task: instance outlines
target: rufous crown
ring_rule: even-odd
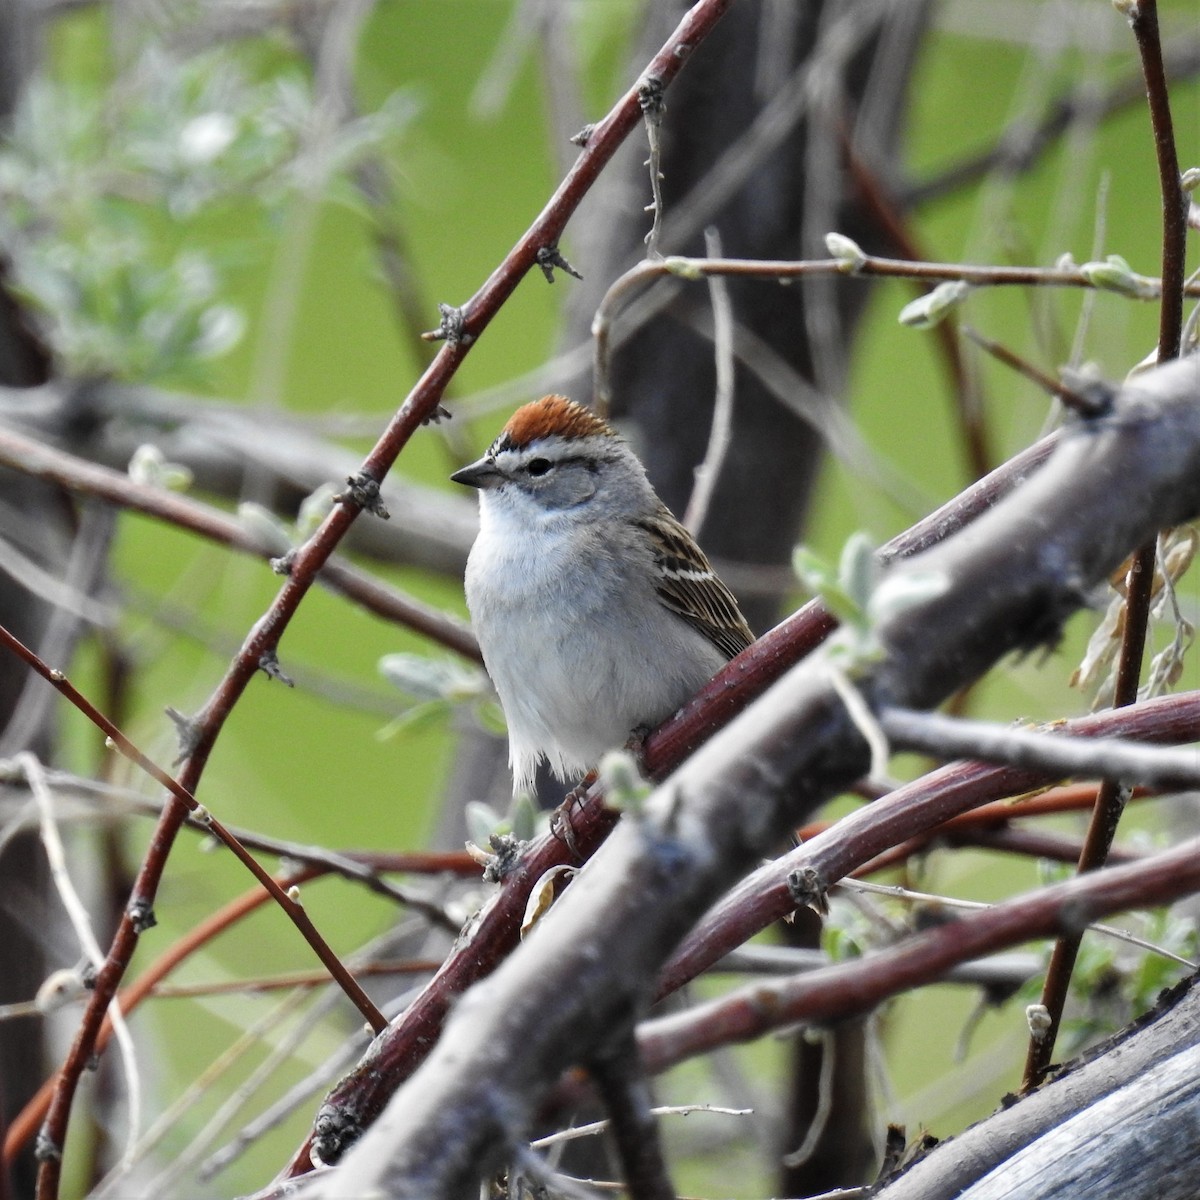
[[[521,449],[544,437],[555,436],[568,440],[595,436],[615,437],[614,432],[603,420],[581,405],[561,395],[552,394],[522,406],[513,415],[502,430],[494,449],[508,448]]]

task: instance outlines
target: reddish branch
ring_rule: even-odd
[[[216,937],[270,901],[272,895],[262,887],[254,887],[212,914],[170,947],[135,980],[120,992],[119,1001],[122,1013],[127,1017],[150,995],[157,984],[194,953],[209,946]],[[57,1081],[56,1075],[47,1081],[16,1117],[6,1131],[3,1148],[4,1167],[12,1163],[45,1118]],[[321,875],[324,868],[305,868],[282,877],[277,881],[284,887],[298,886]],[[111,1019],[106,1016],[97,1035],[95,1052],[102,1054],[112,1036]]]
[[[615,151],[640,121],[639,84],[652,77],[664,87],[671,83],[696,45],[708,34],[728,8],[732,0],[700,0],[688,12],[639,80],[593,130],[573,167],[535,221],[475,296],[446,323],[449,339],[415,385],[363,463],[357,481],[364,489],[382,480],[415,431],[434,414],[445,388],[468,352],[528,271],[537,265],[537,255],[544,247],[557,245],[568,220]],[[295,612],[361,508],[353,491],[343,496],[313,536],[295,553],[290,575],[268,611],[257,621],[225,676],[194,721],[194,741],[179,777],[181,788],[194,793],[220,731],[262,662],[274,653]],[[44,1156],[38,1182],[38,1200],[53,1200],[58,1195],[62,1154],[74,1092],[92,1054],[103,1018],[133,955],[139,935],[134,922],[126,912],[118,928],[60,1076],[43,1131]],[[186,804],[173,802],[165,809],[136,877],[131,905],[134,910],[151,909],[171,848],[188,811]]]
[[[1130,23],[1140,53],[1159,172],[1162,207],[1161,295],[1158,361],[1163,364],[1179,355],[1183,312],[1188,201],[1181,185],[1158,22],[1156,0],[1136,0],[1130,10]],[[1157,545],[1153,540],[1135,551],[1129,571],[1113,703],[1115,707],[1129,705],[1137,699],[1152,597]],[[1050,1017],[1049,1027],[1029,1039],[1022,1089],[1038,1086],[1050,1066],[1082,935],[1071,931],[1057,941],[1048,966],[1041,1001]],[[1079,873],[1095,870],[1105,862],[1128,797],[1128,788],[1113,781],[1101,786],[1078,865]]]
[[[1080,931],[1091,921],[1124,909],[1165,904],[1200,889],[1200,839],[1194,839],[1139,862],[1082,876],[942,925],[877,954],[779,981],[763,981],[682,1013],[645,1023],[639,1032],[639,1043],[647,1070],[657,1072],[716,1047],[747,1040],[793,1023],[820,1024],[864,1014],[889,997],[937,978],[953,966],[1035,938]]]
[[[178,808],[184,817],[201,815],[206,829],[227,847],[250,872],[295,925],[334,979],[377,1032],[386,1026],[386,1020],[322,937],[300,903],[289,895],[220,821],[208,814],[189,791],[148,757],[57,670],[49,666],[0,624],[0,644],[20,658],[47,681],[103,733],[122,754],[167,790],[170,795],[164,814]],[[151,905],[140,903],[136,891],[123,916],[123,922],[144,930],[156,924]]]

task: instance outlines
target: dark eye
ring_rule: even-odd
[[[530,476],[537,477],[546,475],[551,469],[553,464],[547,458],[533,458],[526,466],[526,471]]]

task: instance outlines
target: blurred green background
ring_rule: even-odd
[[[135,204],[102,207],[103,219],[141,223],[165,258],[190,247],[212,260],[219,300],[243,314],[245,334],[227,354],[165,370],[155,382],[208,397],[315,417],[374,417],[379,430],[419,376],[420,364],[398,326],[378,265],[370,215],[343,179],[321,174],[267,206],[245,195],[178,217]],[[520,56],[494,111],[482,114],[472,96],[496,65],[513,6],[500,0],[389,0],[377,6],[361,34],[353,82],[358,105],[369,114],[400,93],[405,116],[379,140],[432,329],[438,302],[460,304],[476,290],[540,209],[556,182],[536,50]],[[434,653],[421,640],[314,589],[281,644],[283,669],[304,678],[294,690],[257,678],[220,737],[199,796],[222,820],[306,843],[399,850],[425,846],[454,748],[445,723],[382,740],[378,735],[401,700],[378,676],[379,657],[398,650]],[[1068,251],[1080,262],[1117,251],[1139,272],[1158,274],[1160,201],[1146,114],[1138,107],[1059,146],[1010,183],[987,182],[926,206],[913,223],[924,254],[935,260],[1050,265]],[[1062,89],[1122,77],[1137,66],[1131,39],[1109,4],[1011,6],[958,3],[939,9],[915,79],[907,167],[916,180],[991,142],[1016,119],[1040,113]],[[162,764],[174,758],[173,730],[162,709],[197,710],[280,584],[264,564],[226,553],[142,517],[121,518],[116,569],[131,603],[119,634],[138,665],[127,732]],[[895,316],[916,292],[900,282],[874,286],[850,381],[848,407],[865,438],[935,507],[968,482],[932,335],[901,328]],[[987,1112],[1015,1082],[1024,1040],[1017,1006],[986,1018],[975,1039],[983,1057],[948,1083],[954,1039],[975,997],[944,988],[896,1003],[884,1023],[893,1095],[887,1115],[946,1134]],[[1117,380],[1154,347],[1157,308],[1109,294],[976,292],[962,308],[963,319],[1043,366],[1066,362],[1082,308],[1091,307],[1082,355]],[[148,1070],[155,1093],[172,1098],[277,998],[246,995],[202,1001],[160,1000],[137,1013],[135,1025],[156,1048]],[[538,273],[527,277],[456,376],[453,395],[467,396],[537,367],[555,348],[566,277],[549,287]],[[179,841],[157,907],[159,929],[141,941],[135,971],[250,882],[241,869],[188,834]],[[1076,714],[1087,704],[1065,684],[1095,618],[1083,615],[1051,659],[1009,664],[977,690],[975,711],[1005,719]],[[106,8],[81,8],[53,21],[48,69],[59,87],[95,96],[122,74],[134,40]],[[573,6],[573,32],[589,119],[599,118],[633,77],[625,56],[638,11],[632,0],[590,0]],[[831,462],[823,474],[808,541],[831,557],[855,528],[884,541],[916,519],[867,480]],[[308,967],[308,952],[280,914],[267,909],[196,957],[179,974],[180,983]],[[984,380],[992,447],[1003,457],[1031,441],[1047,418],[1044,397],[967,348]],[[307,910],[337,948],[348,951],[389,926],[394,910],[362,889],[328,879],[305,892]],[[975,854],[930,859],[923,885],[986,900],[1034,883],[1034,868]],[[222,1196],[262,1185],[309,1126],[310,1104],[212,1186]],[[268,81],[300,72],[289,46],[266,38],[227,49],[249,80]],[[396,469],[424,483],[443,483],[452,459],[436,430],[421,431]],[[354,1019],[343,1004],[344,1025],[326,1026],[266,1088],[270,1100],[322,1059]],[[372,566],[415,594],[462,615],[458,581]],[[1186,168],[1200,145],[1196,86],[1189,83],[1173,92],[1178,141]],[[95,732],[68,715],[71,763],[88,773],[104,755]],[[718,1184],[708,1162],[698,1191],[750,1197],[767,1185],[737,1166]],[[453,433],[479,448],[489,442],[505,413],[470,414],[457,408]],[[1088,24],[1089,48],[1051,57],[1027,28],[1065,38],[1064,21]],[[182,1116],[167,1147],[183,1147],[217,1105],[211,1096]],[[1167,33],[1194,27],[1193,2],[1163,5]],[[97,653],[86,647],[73,673],[85,690],[100,687]],[[367,707],[325,697],[322,681],[366,694]],[[774,1070],[769,1044],[751,1053],[755,1070]],[[133,827],[125,853],[134,865],[146,830]],[[267,1051],[246,1053],[238,1074]]]

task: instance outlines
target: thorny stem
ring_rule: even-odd
[[[1141,59],[1158,166],[1162,201],[1163,225],[1158,363],[1178,357],[1181,340],[1185,274],[1187,200],[1182,190],[1159,32],[1156,0],[1137,0],[1130,11],[1130,23]],[[1128,576],[1122,636],[1113,705],[1121,708],[1136,701],[1144,651],[1153,585],[1156,553],[1153,541],[1134,554]],[[1082,930],[1060,936],[1051,955],[1041,1000],[1050,1018],[1049,1027],[1030,1037],[1022,1085],[1024,1092],[1040,1085],[1051,1063],[1070,983],[1082,939]],[[1130,792],[1127,786],[1106,780],[1099,792],[1077,867],[1081,875],[1104,865]]]
[[[649,150],[649,157],[645,164],[650,170],[652,200],[647,209],[653,213],[652,227],[645,239],[648,258],[655,259],[660,258],[659,243],[662,229],[664,201],[663,197],[661,163],[661,128],[665,109],[662,81],[651,74],[647,74],[639,87],[639,100],[644,114]]]
[[[567,222],[604,167],[642,117],[638,86],[633,86],[594,129],[574,165],[537,218],[477,293],[455,315],[462,332],[446,342],[412,389],[361,466],[362,478],[381,481],[414,433],[436,411],[442,395],[461,362],[528,271],[536,267],[540,248],[558,243]],[[358,516],[358,505],[344,497],[294,557],[289,575],[271,607],[254,625],[226,674],[195,720],[196,739],[179,775],[179,787],[194,793],[219,733],[254,675],[264,654],[275,651],[294,614],[337,545]],[[138,939],[129,913],[124,914],[58,1080],[44,1130],[51,1153],[42,1160],[37,1189],[38,1200],[57,1200],[61,1174],[61,1159],[75,1090],[92,1052],[104,1014],[128,966]],[[659,78],[664,88],[673,81],[694,49],[723,16],[733,0],[700,0],[689,9],[642,76]],[[139,876],[139,899],[152,904],[168,856],[187,813],[186,803],[172,803],[164,810]]]

